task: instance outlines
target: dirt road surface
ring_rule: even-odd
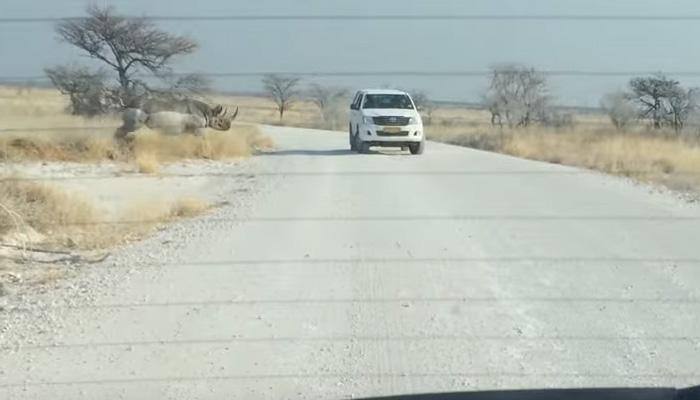
[[[279,146],[276,152],[254,158],[247,164],[249,195],[232,195],[231,204],[208,216],[173,227],[140,244],[121,250],[102,265],[87,267],[62,290],[57,290],[28,305],[8,305],[2,312],[2,348],[0,355],[0,399],[335,399],[387,394],[503,388],[689,385],[700,381],[700,209],[671,195],[600,174],[430,142],[424,156],[392,153],[360,155],[347,152],[346,135],[287,128],[266,128]],[[217,184],[239,183],[245,176],[217,177]]]

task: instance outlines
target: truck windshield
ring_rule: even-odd
[[[410,99],[407,95],[397,94],[368,94],[365,98],[363,109],[414,109],[413,105]]]

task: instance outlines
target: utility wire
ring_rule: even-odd
[[[445,70],[441,71],[415,70],[388,70],[386,71],[254,71],[219,72],[175,72],[172,76],[184,76],[194,74],[210,78],[243,78],[260,77],[268,75],[278,75],[294,77],[391,77],[399,76],[404,77],[488,77],[494,73],[488,70]],[[587,70],[538,70],[537,72],[544,75],[554,77],[624,77],[653,75],[661,73],[669,76],[688,77],[700,77],[700,71],[689,70],[673,71],[652,70],[622,71]],[[0,76],[0,82],[48,81],[48,77],[41,75],[29,75],[25,76]]]
[[[639,21],[700,21],[700,15],[692,14],[643,15],[615,14],[461,14],[430,14],[426,15],[414,14],[389,14],[369,15],[347,14],[307,14],[279,15],[259,14],[255,15],[158,15],[126,16],[130,19],[147,19],[155,21],[176,22],[209,21],[207,22],[226,21],[507,21]],[[17,23],[53,23],[70,20],[79,20],[87,17],[81,16],[70,16],[66,17],[0,17],[0,23],[6,24]]]

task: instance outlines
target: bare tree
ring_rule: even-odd
[[[616,91],[604,95],[600,102],[601,107],[606,113],[617,130],[621,130],[627,127],[637,116],[637,111],[634,106],[630,101],[630,95],[621,91]]]
[[[433,113],[436,108],[436,104],[430,99],[426,92],[418,90],[413,90],[415,91],[410,91],[413,100],[415,104],[418,111],[424,115],[424,121],[428,126],[432,121],[432,117]]]
[[[297,87],[300,81],[299,78],[283,76],[272,74],[264,76],[262,81],[265,89],[270,97],[276,104],[280,119],[280,122],[283,118],[284,112],[290,109],[297,97],[298,93]]]
[[[204,76],[200,74],[195,74],[175,75],[168,73],[159,75],[159,77],[163,84],[158,87],[152,87],[144,82],[138,82],[138,86],[142,88],[144,93],[137,94],[132,102],[130,106],[139,107],[146,103],[155,99],[159,99],[167,101],[190,99],[194,97],[202,97],[210,88],[210,81]]]
[[[698,106],[698,90],[693,88],[687,89],[677,86],[669,95],[667,102],[668,112],[666,116],[667,120],[678,134],[685,126],[692,112],[696,110]]]
[[[492,112],[492,124],[503,119],[511,126],[525,127],[533,122],[541,120],[546,114],[549,98],[546,76],[535,69],[515,64],[506,64],[492,67],[491,80],[486,96],[488,109]]]
[[[660,74],[654,76],[633,78],[629,84],[632,91],[632,98],[638,105],[640,109],[640,118],[652,119],[652,123],[655,128],[661,128],[664,120],[665,109],[664,104],[664,100],[672,89],[679,84],[678,82],[667,78]]]
[[[660,128],[665,125],[670,125],[677,133],[682,129],[689,115],[696,107],[696,90],[683,88],[678,81],[669,78],[662,74],[658,74],[653,76],[633,78],[629,84],[632,91],[632,99],[639,105],[639,118],[651,119],[654,128]]]
[[[340,123],[341,115],[344,110],[344,103],[349,94],[348,89],[324,86],[314,83],[309,86],[308,95],[311,100],[319,109],[325,127],[331,129],[336,129],[340,127]]]
[[[149,72],[157,75],[169,72],[171,62],[175,57],[192,53],[197,49],[197,44],[190,38],[170,34],[161,30],[151,21],[145,18],[130,18],[119,15],[110,7],[102,8],[94,5],[87,8],[88,17],[64,20],[56,25],[56,32],[62,40],[76,47],[92,58],[100,61],[116,73],[122,97],[127,97],[136,89],[140,82],[135,77],[138,72]]]
[[[500,101],[494,93],[489,92],[482,96],[482,102],[491,115],[490,121],[492,126],[497,126],[502,127],[504,117],[502,113],[506,110],[505,109],[504,104]]]
[[[105,113],[109,107],[108,99],[109,95],[108,90],[105,85],[106,75],[104,70],[92,71],[85,67],[70,65],[72,66],[59,66],[51,68],[46,68],[45,72],[53,84],[61,93],[69,96],[70,100],[70,112],[75,115],[94,116]]]

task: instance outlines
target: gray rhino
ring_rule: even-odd
[[[213,107],[201,101],[190,99],[183,100],[151,100],[147,102],[140,108],[128,108],[122,112],[122,126],[117,130],[115,137],[122,138],[145,125],[152,129],[158,130],[166,134],[175,135],[186,133],[202,135],[207,128],[223,131],[230,129],[232,121],[238,116],[238,107],[233,113],[220,104]]]

